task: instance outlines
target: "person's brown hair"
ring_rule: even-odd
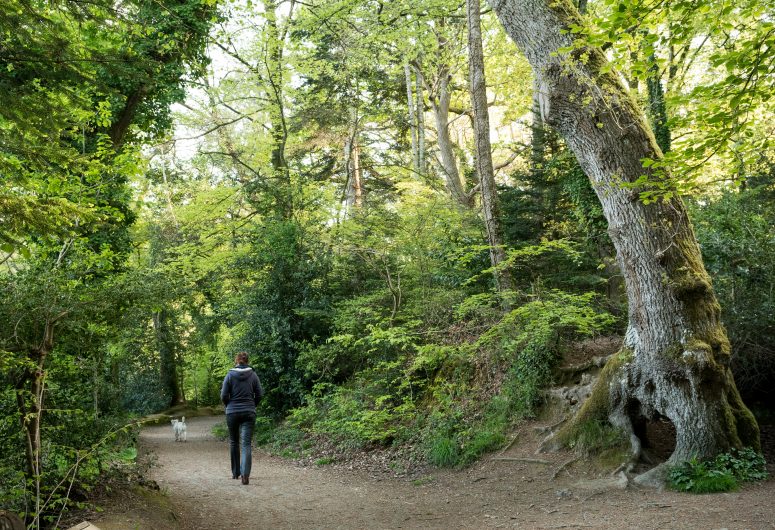
[[[235,364],[245,364],[245,365],[249,364],[249,357],[247,352],[241,351],[243,352],[238,352],[235,357]]]

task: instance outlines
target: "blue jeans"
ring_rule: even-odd
[[[249,477],[252,465],[252,439],[256,417],[256,412],[239,412],[226,415],[226,422],[229,430],[230,448],[230,453],[232,476],[236,478],[240,476]]]

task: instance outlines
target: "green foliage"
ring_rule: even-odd
[[[679,177],[669,187],[660,189],[659,182],[650,192],[655,200],[660,194],[701,190],[709,179],[733,181],[745,178],[745,174],[762,163],[762,154],[772,152],[771,136],[763,132],[772,116],[772,85],[762,80],[772,75],[773,63],[764,60],[766,50],[774,45],[771,21],[763,14],[769,8],[755,0],[742,1],[696,2],[683,0],[664,5],[614,0],[606,0],[595,5],[585,23],[569,30],[578,37],[575,47],[591,45],[604,46],[613,60],[610,67],[622,71],[628,79],[644,81],[649,94],[644,94],[651,105],[656,101],[653,92],[658,83],[667,113],[666,128],[674,133],[671,149],[664,161],[647,161],[650,166],[661,170],[667,168]],[[655,129],[665,147],[664,127]]]
[[[734,449],[729,453],[724,453],[717,456],[714,461],[714,466],[728,470],[733,474],[736,479],[742,482],[764,480],[768,478],[768,474],[766,470],[766,463],[762,454],[761,454],[749,447],[740,450]]]
[[[449,436],[440,435],[428,441],[429,447],[427,457],[429,462],[434,465],[441,467],[453,467],[459,464],[460,460],[460,451],[457,442]]]
[[[499,307],[496,296],[478,294],[460,302],[451,314],[453,321],[445,323],[444,329],[478,325],[481,319],[487,323],[483,332],[460,344],[427,342],[422,332],[396,325],[386,328],[370,325],[368,304],[364,306],[366,318],[344,335],[334,335],[332,339],[338,346],[336,363],[340,366],[344,355],[357,355],[360,364],[344,383],[335,378],[316,385],[303,406],[292,410],[288,420],[289,428],[313,437],[323,436],[345,449],[415,442],[431,463],[441,466],[458,467],[468,465],[485,453],[503,445],[508,431],[518,419],[532,416],[547,384],[561,345],[572,338],[600,333],[615,324],[613,317],[596,309],[595,294],[576,295],[555,290],[548,290],[505,313]],[[492,371],[505,373],[505,378],[490,387],[480,380]],[[354,325],[348,312],[340,314],[337,326]],[[420,320],[412,326],[424,325]],[[305,355],[305,363],[312,359]],[[372,348],[360,353],[361,348]]]
[[[129,182],[143,170],[139,145],[169,129],[170,104],[183,98],[182,84],[191,67],[204,61],[204,42],[214,15],[213,3],[129,1],[118,8],[109,2],[47,4],[11,1],[0,5],[0,50],[0,209],[0,247],[4,268],[0,275],[0,349],[2,353],[2,421],[18,429],[3,440],[0,467],[8,471],[10,490],[1,491],[0,503],[26,515],[27,523],[57,525],[62,512],[73,507],[80,508],[95,484],[113,469],[116,460],[125,464],[130,454],[115,454],[133,443],[123,427],[126,417],[119,374],[128,367],[117,362],[115,343],[123,313],[138,297],[139,289],[128,281],[127,262],[133,248],[130,227],[136,219]],[[154,396],[138,396],[138,409],[155,407]],[[147,377],[137,387],[155,390]],[[25,436],[32,450],[25,452]]]
[[[238,38],[216,33],[232,63],[227,76],[213,68],[177,120],[197,137],[196,149],[181,149],[166,135],[173,121],[169,105],[183,98],[183,82],[206,72],[205,42],[218,14],[214,0],[34,3],[9,0],[0,5],[0,265],[0,474],[0,504],[29,513],[34,480],[27,472],[21,421],[34,426],[32,387],[37,373],[46,373],[42,492],[54,493],[46,517],[69,502],[55,485],[74,479],[74,502],[81,502],[113,463],[132,461],[131,438],[99,443],[131,413],[154,412],[182,399],[197,405],[217,405],[222,378],[237,350],[247,350],[268,392],[256,422],[255,441],[286,457],[308,455],[318,441],[345,449],[409,445],[437,466],[462,467],[503,444],[514,423],[535,415],[560,353],[569,341],[617,329],[615,285],[611,246],[598,199],[579,165],[557,139],[548,139],[542,163],[528,171],[522,156],[512,162],[499,192],[512,292],[495,293],[484,228],[478,210],[451,201],[433,164],[417,167],[410,152],[407,91],[432,106],[438,81],[449,75],[454,108],[466,100],[462,71],[460,4],[432,1],[379,3],[313,0],[290,11],[256,8],[250,2],[218,6],[235,15]],[[674,159],[643,161],[645,173],[675,166],[681,175],[707,169],[708,178],[746,183],[745,191],[697,198],[698,232],[732,338],[735,374],[744,387],[763,400],[775,370],[772,363],[773,212],[770,139],[772,61],[763,60],[772,40],[771,22],[756,2],[709,4],[682,2],[656,6],[607,0],[590,6],[592,27],[569,27],[581,44],[605,44],[629,79],[645,79],[666,141],[674,128]],[[530,108],[531,78],[492,14],[483,19],[489,86],[507,120],[516,120]],[[577,443],[587,452],[615,450],[620,434],[594,422],[583,426]],[[657,181],[645,176],[635,184],[648,200],[695,188],[691,182]],[[356,150],[363,189],[360,205],[344,204],[351,190]],[[471,190],[470,145],[453,145]],[[520,149],[514,137],[493,149],[502,160]],[[435,148],[432,133],[426,139],[426,162]]]
[[[753,186],[743,191],[729,191],[714,199],[692,205],[692,213],[706,266],[713,279],[713,286],[718,296],[732,348],[733,360],[732,365],[736,380],[746,399],[768,403],[772,379],[775,375],[775,348],[775,324],[771,318],[775,308],[775,265],[771,257],[775,251],[775,242],[772,237],[772,227],[775,222],[775,196],[772,192],[772,177],[768,175],[752,182]]]
[[[210,432],[217,438],[221,440],[225,440],[229,438],[229,433],[228,428],[225,421],[214,424]]]
[[[271,440],[275,427],[275,423],[271,418],[264,416],[257,416],[254,429],[254,442],[258,445],[265,445]]]
[[[310,443],[306,440],[304,431],[291,425],[288,424],[280,426],[273,432],[268,445],[271,452],[286,458],[298,458],[305,450],[309,448]]]
[[[739,486],[737,481],[733,475],[729,470],[721,469],[716,469],[696,460],[691,460],[671,470],[669,477],[669,485],[671,489],[694,493],[712,493],[737,490]]]
[[[255,271],[254,280],[244,287],[221,316],[229,324],[241,323],[233,338],[232,348],[250,353],[268,391],[264,400],[264,407],[275,412],[281,412],[301,402],[304,389],[304,379],[297,363],[299,352],[318,341],[318,337],[327,335],[327,290],[321,281],[326,275],[329,268],[329,254],[320,243],[310,238],[303,227],[292,221],[275,221],[256,228],[254,234],[254,245],[250,255],[241,256],[235,264],[239,268]]]
[[[671,468],[668,478],[668,486],[673,490],[695,493],[710,493],[737,490],[740,482],[758,481],[766,479],[767,475],[764,457],[749,447],[741,450],[733,450],[729,453],[719,454],[715,459],[707,461],[700,461],[693,459]]]

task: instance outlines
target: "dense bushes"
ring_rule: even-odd
[[[772,191],[772,185],[765,182],[758,187],[741,191],[728,191],[717,198],[693,203],[693,215],[705,262],[721,304],[723,321],[728,331],[733,353],[733,369],[738,386],[744,394],[744,399],[772,406],[771,382],[775,376],[775,269],[775,262],[772,257],[775,247],[772,228],[775,224],[775,196]]]
[[[404,262],[401,309],[394,311],[393,300],[384,286],[355,298],[344,300],[333,307],[331,336],[317,346],[309,344],[297,360],[308,377],[318,379],[302,406],[291,410],[286,425],[274,434],[278,442],[285,436],[298,448],[300,434],[328,439],[342,450],[377,446],[408,445],[435,465],[458,466],[467,464],[504,443],[507,432],[517,420],[534,415],[559,354],[566,342],[612,329],[617,321],[601,309],[605,302],[595,293],[574,294],[549,287],[536,278],[529,290],[499,294],[482,292],[470,283],[453,288],[407,275],[411,267]],[[583,268],[580,250],[570,241],[549,241],[511,252],[510,266],[532,268],[540,262],[564,263],[566,267]],[[467,252],[459,252],[461,271],[470,263]]]
[[[46,398],[48,407],[43,418],[41,437],[44,441],[41,457],[42,474],[33,476],[25,475],[24,470],[26,465],[23,437],[19,425],[13,392],[7,390],[0,398],[0,466],[0,496],[4,508],[19,513],[27,513],[30,521],[39,518],[43,527],[51,526],[70,510],[85,507],[93,490],[117,473],[123,473],[123,464],[129,457],[126,451],[134,446],[138,428],[127,422],[127,417],[104,415],[94,418],[92,388],[80,383],[91,374],[70,363],[64,365],[60,359],[52,369],[51,383]]]

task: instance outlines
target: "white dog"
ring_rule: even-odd
[[[175,437],[175,441],[178,442],[179,441],[186,442],[187,438],[187,432],[185,420],[185,417],[182,417],[181,420],[173,419],[171,421],[172,427]]]

